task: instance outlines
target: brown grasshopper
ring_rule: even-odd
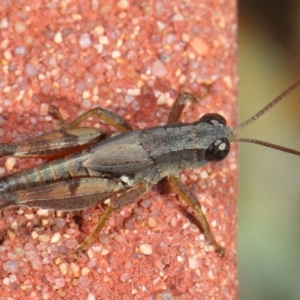
[[[121,117],[111,112],[101,108],[96,108],[80,116],[73,122],[69,124],[62,120],[58,110],[52,108],[52,114],[61,120],[62,129],[33,138],[10,144],[0,144],[0,155],[11,155],[21,157],[45,157],[50,158],[63,156],[32,168],[5,176],[0,179],[0,209],[12,206],[24,206],[66,211],[80,210],[93,205],[109,200],[107,207],[94,230],[79,246],[78,250],[86,249],[97,237],[109,217],[114,211],[138,200],[152,187],[162,179],[167,178],[180,196],[194,210],[207,240],[221,257],[224,256],[225,250],[216,241],[211,232],[209,224],[196,197],[178,178],[178,174],[183,170],[191,168],[198,168],[210,162],[219,161],[223,159],[228,155],[231,141],[246,141],[260,144],[295,154],[300,155],[298,151],[250,139],[234,139],[234,131],[226,125],[225,119],[217,114],[205,114],[196,122],[185,124],[178,123],[182,111],[187,100],[196,101],[194,96],[186,92],[179,94],[172,108],[166,125],[142,130],[132,130],[131,126]],[[105,133],[97,129],[77,127],[80,123],[94,114],[121,132],[109,138],[105,138]],[[236,128],[241,128],[252,122],[278,102],[300,84],[300,80],[293,85],[263,109],[251,118]]]

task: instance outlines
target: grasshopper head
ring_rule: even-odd
[[[220,161],[224,159],[228,154],[230,150],[230,143],[233,139],[234,135],[232,129],[226,126],[226,122],[225,118],[218,114],[211,113],[201,116],[200,120],[194,123],[197,127],[198,141],[198,147],[197,153],[199,161],[204,160],[207,162]]]

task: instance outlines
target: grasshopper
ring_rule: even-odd
[[[218,244],[212,233],[208,222],[196,197],[178,178],[178,174],[185,169],[201,167],[209,163],[223,160],[229,154],[231,142],[252,142],[283,151],[299,155],[298,151],[252,139],[234,138],[234,131],[248,125],[282,99],[300,84],[299,80],[255,115],[234,129],[227,126],[225,118],[218,114],[210,113],[203,115],[199,120],[192,123],[179,123],[180,116],[188,100],[197,101],[192,94],[185,92],[180,93],[171,109],[167,125],[141,130],[135,130],[121,117],[110,111],[100,108],[96,108],[87,112],[80,116],[71,123],[64,121],[56,108],[52,106],[50,113],[61,121],[62,129],[19,142],[0,144],[0,155],[5,156],[53,158],[49,162],[18,172],[0,178],[0,209],[15,206],[37,207],[54,210],[69,211],[81,210],[90,206],[109,200],[105,210],[92,233],[79,245],[77,252],[86,249],[97,237],[111,214],[115,211],[140,199],[156,184],[162,179],[167,178],[178,194],[195,213],[207,241],[213,246],[220,257],[224,256],[225,252],[224,248]],[[119,133],[107,138],[105,132],[92,128],[77,127],[80,123],[93,115],[98,117],[115,128]]]

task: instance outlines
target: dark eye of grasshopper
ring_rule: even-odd
[[[210,124],[215,126],[219,126],[222,127],[226,125],[226,121],[224,117],[218,114],[213,113],[209,113],[202,116],[199,121],[202,122]]]
[[[230,150],[230,143],[228,139],[226,138],[223,138],[215,140],[210,146],[209,146],[205,152],[205,157],[206,161],[215,162],[223,160],[228,154]]]

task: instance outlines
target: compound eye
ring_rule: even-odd
[[[209,113],[202,116],[199,121],[202,122],[207,123],[212,125],[217,126],[223,127],[226,126],[226,121],[224,117],[218,114],[213,113]]]
[[[210,146],[209,146],[205,152],[205,159],[210,162],[217,162],[223,160],[228,154],[230,150],[230,143],[228,139],[226,138],[223,138],[215,140]]]

